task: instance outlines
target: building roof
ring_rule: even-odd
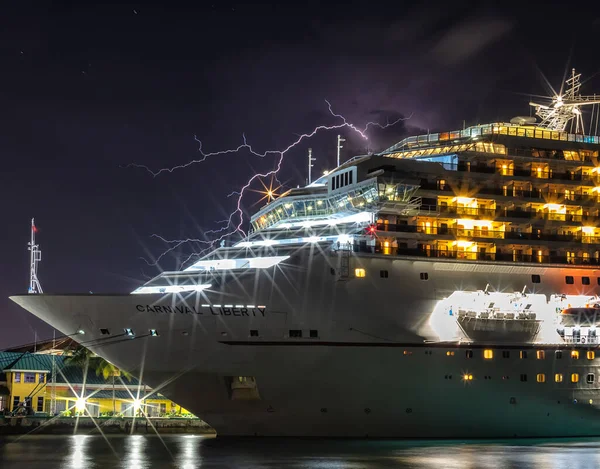
[[[0,352],[0,372],[13,371],[26,371],[47,372],[47,381],[52,380],[53,356],[47,354],[7,352]],[[84,370],[78,365],[68,363],[68,357],[62,356],[54,356],[55,364],[57,370],[55,380],[57,384],[62,383],[81,384],[112,385],[112,377],[105,379],[100,372],[98,375],[94,366],[94,360],[91,361],[84,380]],[[119,377],[115,377],[115,383],[128,386],[139,386],[139,380],[132,376],[128,379],[123,376]]]

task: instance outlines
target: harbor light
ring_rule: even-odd
[[[80,335],[84,335],[85,333],[86,332],[82,329],[80,329],[76,332]]]
[[[142,401],[143,400],[135,398],[137,399],[134,399],[133,406],[134,412],[136,412],[140,410],[142,402]]]
[[[86,402],[85,398],[79,398],[76,400],[75,407],[76,411],[78,412],[82,412],[84,411],[86,406]]]

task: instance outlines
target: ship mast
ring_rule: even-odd
[[[571,132],[576,133],[584,133],[584,124],[580,106],[600,104],[600,96],[595,95],[583,96],[579,94],[581,83],[580,79],[581,73],[577,74],[574,68],[570,78],[565,82],[568,86],[564,93],[561,86],[561,91],[553,97],[548,97],[550,104],[542,104],[530,102],[530,106],[534,107],[537,115],[542,119],[538,126],[555,131],[565,131],[568,123],[571,123]]]
[[[28,244],[28,249],[30,252],[30,278],[28,294],[34,294],[43,293],[40,283],[38,279],[37,274],[38,262],[41,261],[41,250],[39,249],[39,245],[35,243],[35,235],[37,231],[34,220],[32,217],[31,224],[31,240]]]

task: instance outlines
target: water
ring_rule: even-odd
[[[156,436],[31,436],[0,439],[0,469],[96,469],[107,468],[140,469],[155,468],[164,469],[225,468],[258,469],[292,468],[297,469],[360,469],[389,468],[433,469],[475,469],[484,468],[497,469],[597,469],[600,465],[600,440],[521,440],[499,441],[426,441],[317,440],[261,439],[224,439],[182,435]]]

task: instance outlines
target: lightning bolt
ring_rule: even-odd
[[[154,171],[146,165],[131,163],[126,167],[143,169],[155,178],[164,173],[171,173],[203,162],[212,157],[238,153],[243,150],[247,150],[251,154],[263,159],[271,155],[276,156],[276,164],[273,170],[252,175],[240,190],[231,192],[227,197],[236,197],[235,209],[227,219],[216,222],[224,225],[217,229],[203,231],[204,235],[217,235],[214,239],[208,239],[190,238],[169,240],[157,234],[152,234],[151,238],[157,238],[170,246],[151,262],[141,257],[149,266],[156,266],[165,255],[185,244],[194,242],[207,246],[198,252],[193,252],[181,263],[182,267],[194,257],[202,255],[213,248],[218,243],[235,234],[248,235],[242,228],[244,221],[242,202],[245,194],[256,180],[261,180],[271,177],[276,179],[281,168],[286,154],[305,140],[309,139],[321,132],[344,129],[349,129],[357,134],[364,140],[368,140],[367,132],[370,127],[385,129],[411,118],[412,114],[407,117],[401,117],[391,122],[389,120],[384,124],[376,122],[368,122],[362,129],[351,123],[342,115],[335,112],[330,102],[325,100],[330,114],[342,122],[338,124],[317,126],[310,132],[298,135],[294,141],[282,150],[267,150],[263,152],[256,151],[247,141],[245,134],[242,134],[243,143],[234,148],[211,152],[204,152],[201,140],[194,136],[194,140],[199,144],[198,151],[201,157],[176,166],[163,168]]]

